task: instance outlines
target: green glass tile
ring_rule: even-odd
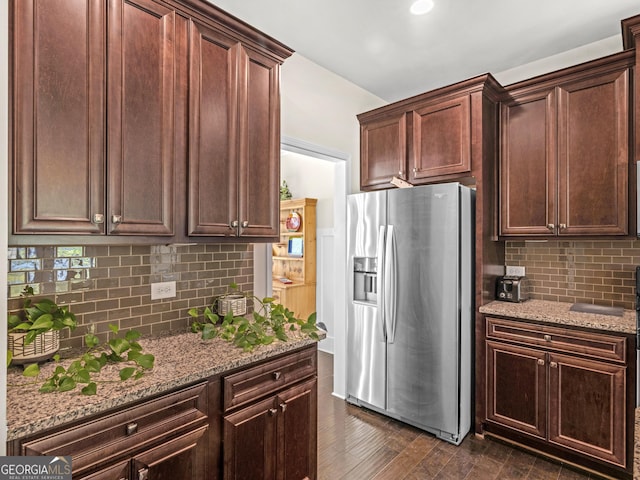
[[[12,272],[7,274],[7,281],[9,285],[22,284],[26,283],[25,273],[23,272]]]
[[[74,247],[57,247],[57,257],[79,257],[83,256],[83,247],[79,246]]]

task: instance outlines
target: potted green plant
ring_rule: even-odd
[[[7,363],[21,364],[38,362],[51,358],[58,351],[60,344],[60,330],[67,328],[71,330],[75,329],[77,325],[75,315],[69,311],[68,306],[58,306],[52,299],[44,298],[34,302],[31,298],[34,292],[32,287],[28,286],[21,292],[24,299],[21,311],[17,314],[8,315],[8,352]]]
[[[193,308],[188,311],[189,315],[194,318],[190,329],[195,333],[200,333],[203,340],[219,337],[230,342],[246,351],[252,351],[257,345],[268,345],[275,340],[288,341],[288,332],[298,330],[309,337],[318,340],[318,335],[316,325],[316,312],[312,313],[306,320],[297,318],[295,314],[271,298],[260,299],[252,295],[247,295],[239,291],[236,284],[232,283],[229,288],[235,291],[234,296],[240,295],[255,300],[256,307],[251,315],[236,315],[231,309],[222,317],[215,313],[217,304],[221,297],[214,298],[211,305],[203,309]]]

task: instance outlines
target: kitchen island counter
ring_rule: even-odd
[[[275,341],[270,345],[256,347],[253,352],[246,352],[221,339],[201,340],[199,334],[183,333],[139,340],[145,352],[155,355],[155,367],[138,380],[119,381],[118,374],[121,365],[106,365],[98,377],[97,395],[87,396],[80,394],[80,388],[71,392],[39,393],[38,389],[57,365],[53,362],[43,365],[38,381],[22,376],[20,367],[10,367],[7,376],[7,440],[13,440],[32,435],[48,429],[72,422],[171,391],[217,375],[286,353],[317,342],[298,332],[289,332],[289,342]],[[66,366],[71,359],[62,362]]]

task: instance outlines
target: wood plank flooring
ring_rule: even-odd
[[[318,480],[425,480],[430,479],[461,480],[580,480],[599,477],[588,475],[489,439],[479,439],[470,433],[458,447],[437,439],[433,435],[375,413],[354,406],[332,395],[333,373],[333,356],[324,352],[319,352],[318,425]]]

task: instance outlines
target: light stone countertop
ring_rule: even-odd
[[[620,333],[636,334],[636,312],[632,310],[624,310],[622,317],[589,313],[575,312],[569,310],[572,304],[531,299],[525,302],[517,303],[494,301],[479,308],[480,313],[502,316],[527,320],[534,320],[553,324],[580,327]],[[634,480],[640,480],[640,406],[635,411],[634,442],[634,455],[633,476]]]
[[[521,303],[494,301],[480,307],[479,312],[486,314],[503,316],[527,320],[540,321],[553,324],[594,329],[619,333],[636,334],[636,313],[632,310],[624,310],[622,317],[618,316],[570,311],[572,304],[559,302],[531,299]]]
[[[184,333],[140,340],[144,353],[152,353],[155,357],[155,367],[138,380],[120,381],[118,377],[119,366],[107,364],[97,378],[108,383],[98,383],[98,394],[91,396],[80,395],[80,389],[69,392],[44,394],[38,392],[39,387],[52,372],[56,364],[52,362],[43,365],[39,383],[23,386],[32,379],[22,376],[21,367],[10,367],[7,376],[7,440],[13,440],[70,422],[185,386],[218,374],[306,346],[317,342],[298,332],[288,332],[289,342],[274,341],[271,345],[256,347],[253,352],[246,352],[221,339],[201,340],[200,334]],[[319,332],[321,339],[325,332]],[[64,362],[70,363],[71,359]]]

